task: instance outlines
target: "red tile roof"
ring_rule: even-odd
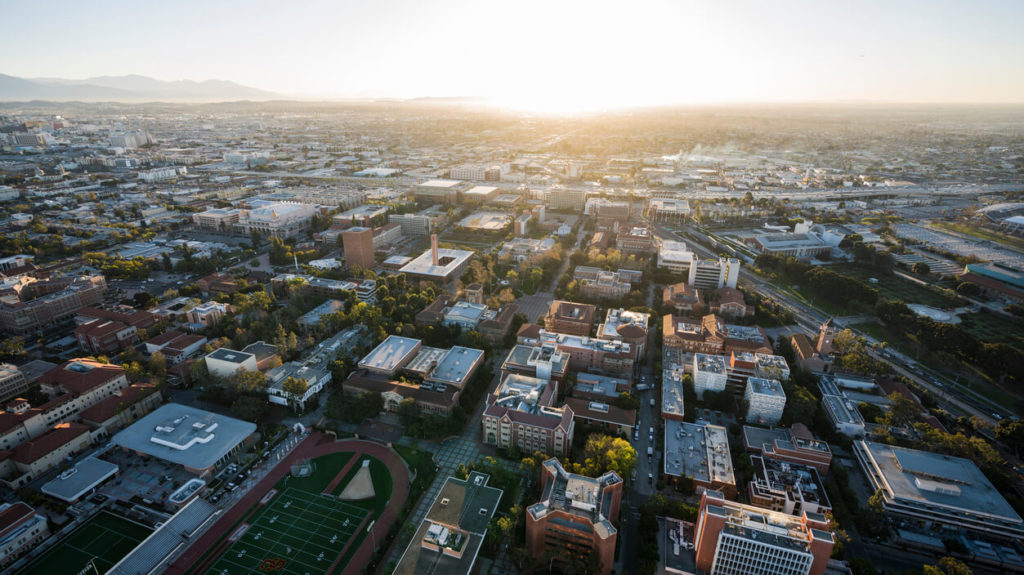
[[[82,424],[70,422],[59,424],[49,431],[33,440],[23,443],[14,449],[14,461],[25,464],[30,464],[46,456],[84,434],[89,433],[89,428]]]
[[[0,512],[0,538],[6,536],[8,531],[22,523],[33,516],[35,512],[31,507],[26,504],[21,502],[17,502]]]
[[[83,421],[88,421],[96,423],[103,423],[116,415],[118,406],[123,403],[134,404],[138,402],[155,391],[155,386],[148,384],[134,384],[120,392],[120,395],[114,395],[103,400],[81,412],[80,416]]]
[[[111,380],[124,375],[124,369],[120,366],[112,364],[104,364],[88,358],[75,358],[67,361],[42,375],[39,380],[41,385],[58,385],[70,393],[84,394],[101,385]]]

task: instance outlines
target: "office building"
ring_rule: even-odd
[[[586,192],[581,189],[572,189],[559,186],[551,188],[547,192],[547,206],[553,210],[568,211],[576,213],[581,213],[584,208],[586,197]]]
[[[664,422],[664,481],[668,484],[674,484],[685,478],[691,479],[697,487],[719,491],[727,494],[731,498],[735,498],[737,491],[727,432],[724,427],[705,423],[689,423],[667,418]]]
[[[562,383],[568,374],[570,361],[568,354],[559,351],[554,344],[549,343],[542,345],[514,345],[501,366],[502,377],[508,374],[519,374]]]
[[[630,344],[616,341],[606,341],[588,337],[551,333],[541,329],[537,335],[537,347],[551,346],[568,356],[571,370],[580,371],[596,371],[613,375],[628,376],[632,375],[634,364],[634,354]],[[521,330],[519,338],[520,343],[528,343]]]
[[[222,347],[206,355],[205,361],[209,374],[221,378],[231,377],[240,370],[253,371],[258,371],[257,362],[256,358],[254,354]]]
[[[616,238],[616,244],[618,249],[624,256],[635,255],[646,257],[655,252],[654,239],[650,229],[645,227],[633,226],[635,227],[625,227],[620,230]]]
[[[358,226],[372,228],[387,221],[388,210],[387,206],[370,204],[364,204],[337,214],[332,217],[332,227],[337,226],[343,228]]]
[[[728,501],[719,493],[709,491],[702,495],[698,514],[695,542],[697,568],[712,575],[824,575],[834,543],[825,515],[806,512],[800,517]]]
[[[372,269],[377,266],[374,254],[374,233],[372,228],[359,226],[354,226],[348,228],[341,233],[343,245],[345,261],[350,268],[356,267],[360,269]]]
[[[716,260],[703,260],[695,258],[688,272],[688,283],[702,289],[714,290],[725,287],[736,288],[741,266],[740,260],[733,258],[720,258]]]
[[[235,224],[239,223],[242,211],[234,208],[212,208],[202,212],[194,213],[192,216],[193,223],[196,228],[209,231],[230,232],[234,230]]]
[[[821,392],[821,403],[828,418],[836,431],[851,438],[861,438],[865,436],[865,422],[858,408],[858,403],[848,397],[845,392],[838,387],[832,377],[823,374],[818,381],[818,385]]]
[[[630,293],[632,286],[630,281],[616,272],[600,270],[591,277],[576,277],[579,293],[585,297],[605,299],[615,299],[625,297]]]
[[[746,326],[728,325],[718,316],[714,314],[705,315],[699,320],[693,320],[668,314],[663,317],[663,343],[666,347],[678,349],[685,353],[703,353],[717,355],[740,351],[769,354],[773,351],[766,334],[761,328],[754,326]]]
[[[307,227],[310,220],[319,210],[319,206],[294,202],[263,202],[258,207],[242,210],[235,228],[244,233],[250,233],[254,232],[264,235],[272,235],[285,238],[296,236]]]
[[[745,302],[744,294],[737,289],[730,287],[721,287],[715,291],[710,300],[709,312],[731,318],[740,318],[753,316],[755,312],[754,306],[747,305]]]
[[[660,240],[657,247],[658,251],[657,266],[660,269],[665,269],[677,274],[684,275],[689,277],[690,270],[697,258],[697,256],[687,248],[685,243],[680,241],[666,240]],[[687,283],[693,285],[692,280]]]
[[[430,235],[438,224],[438,219],[444,219],[436,216],[419,213],[409,213],[405,214],[388,214],[388,221],[391,223],[397,223],[400,227],[403,236],[416,237]]]
[[[663,291],[662,301],[664,308],[670,308],[674,310],[677,315],[697,315],[702,313],[704,309],[704,305],[701,290],[695,286],[683,282],[666,286]]]
[[[609,309],[604,322],[598,326],[596,337],[602,340],[623,342],[629,344],[634,352],[634,359],[638,361],[642,358],[646,348],[650,315],[645,313],[629,311],[621,309]]]
[[[544,329],[550,332],[581,336],[590,336],[596,311],[596,305],[577,303],[559,300],[554,300],[550,305],[544,320]]]
[[[16,297],[7,297],[0,299],[0,329],[11,335],[22,335],[46,328],[65,321],[73,317],[84,307],[101,303],[106,289],[106,282],[103,275],[94,276],[60,277],[38,281],[33,278],[23,278],[16,291]]]
[[[781,384],[778,380],[749,377],[746,382],[746,387],[744,395],[744,401],[747,405],[746,421],[766,425],[775,425],[780,421],[786,404],[786,396]]]
[[[800,516],[805,512],[823,514],[831,512],[831,505],[819,474],[815,467],[754,455],[751,459],[753,474],[748,486],[750,504],[786,514]]]
[[[473,470],[465,480],[452,477],[446,479],[394,570],[392,575],[420,575],[426,573],[434,573],[448,575],[468,575],[474,571],[474,565],[488,528],[503,494],[502,490],[487,485],[490,476]]]
[[[775,255],[781,257],[794,257],[800,259],[807,259],[830,252],[832,248],[816,235],[809,233],[779,233],[753,236],[748,242],[761,253]]]
[[[895,519],[925,529],[939,538],[955,538],[963,532],[997,540],[1019,540],[1024,537],[1024,523],[1014,509],[975,464],[966,459],[935,453],[864,441],[854,441],[854,453],[873,490],[882,492],[886,514]]]
[[[413,186],[411,191],[414,197],[418,201],[428,201],[438,203],[455,203],[458,199],[458,192],[464,187],[459,181],[451,180],[430,180]]]
[[[543,462],[541,473],[541,500],[526,509],[526,548],[533,557],[541,557],[552,551],[556,561],[579,565],[586,564],[588,557],[595,556],[600,575],[609,575],[613,572],[619,510],[621,504],[623,481],[615,472],[610,471],[597,478],[568,473],[556,458]]]
[[[516,374],[508,374],[494,393],[488,396],[481,421],[484,443],[506,449],[514,447],[521,453],[531,453],[538,451],[558,456],[565,456],[571,446],[574,431],[573,410],[569,407],[552,407],[558,392],[558,382]]]

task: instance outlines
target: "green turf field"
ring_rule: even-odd
[[[314,493],[295,488],[285,488],[254,517],[246,533],[229,547],[212,566],[208,573],[227,575],[270,572],[286,574],[324,573],[358,531],[364,531],[370,511],[352,504],[340,501],[337,497]]]
[[[82,569],[93,559],[98,573],[104,573],[134,549],[152,530],[131,521],[103,511],[72,532],[69,536],[20,572],[25,575],[53,575],[78,573]]]
[[[313,459],[314,471],[308,478],[285,476],[275,486],[277,493],[269,503],[261,507],[247,521],[249,525],[245,533],[228,547],[206,571],[206,575],[239,575],[271,573],[303,575],[307,573],[323,573],[341,554],[345,546],[350,544],[339,565],[344,565],[367,536],[367,527],[378,518],[390,499],[393,484],[388,468],[378,459],[366,456],[360,456],[329,496],[321,493],[352,457],[352,452],[341,452]],[[376,496],[366,501],[340,501],[339,495],[367,458]],[[225,536],[231,536],[240,526],[236,526]]]

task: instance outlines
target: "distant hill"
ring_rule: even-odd
[[[178,102],[209,102],[247,100],[266,100],[279,99],[281,95],[227,81],[213,80],[198,82],[189,80],[173,81],[163,81],[139,75],[115,76],[104,76],[79,80],[52,78],[42,78],[28,79],[0,74],[0,101],[50,100],[55,101]]]

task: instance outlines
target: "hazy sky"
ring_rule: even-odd
[[[678,103],[861,100],[932,102],[1024,102],[1024,0],[741,0],[661,1],[459,0],[213,1],[122,2],[106,1],[0,1],[0,12],[9,24],[0,35],[0,72],[17,76],[78,78],[135,73],[163,79],[225,79],[291,96],[481,96],[516,105],[549,109]]]

